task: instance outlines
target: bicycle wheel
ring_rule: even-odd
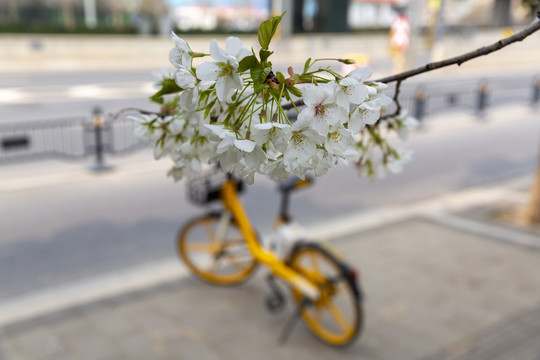
[[[308,303],[302,310],[301,317],[308,328],[316,337],[324,342],[334,346],[344,346],[350,344],[359,334],[362,326],[363,318],[363,312],[360,301],[360,293],[346,265],[334,254],[316,243],[308,243],[295,246],[289,258],[289,265],[295,270],[303,275],[318,286],[321,295],[318,301]],[[293,297],[297,305],[303,301],[303,296],[298,290],[292,289]]]
[[[193,219],[182,228],[177,238],[177,246],[180,257],[193,274],[203,280],[213,284],[224,285],[233,285],[244,281],[255,270],[257,263],[248,248],[241,231],[232,219],[229,213],[209,214]]]

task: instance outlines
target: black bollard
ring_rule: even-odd
[[[96,106],[92,112],[92,126],[94,131],[95,145],[94,150],[95,158],[94,162],[88,168],[93,171],[99,171],[108,170],[111,168],[105,164],[104,159],[103,131],[104,121],[103,112],[101,108]]]
[[[536,108],[538,105],[540,101],[540,76],[538,76],[534,79],[533,84],[532,105],[533,108]]]
[[[420,127],[423,127],[423,121],[422,121],[425,116],[426,110],[426,104],[428,96],[428,94],[426,90],[422,88],[420,88],[416,91],[415,95],[414,106],[414,116],[420,123]]]
[[[487,108],[490,88],[489,84],[486,81],[482,81],[479,86],[478,88],[476,113],[479,118],[484,118],[485,114]]]

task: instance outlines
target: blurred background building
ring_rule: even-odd
[[[135,33],[148,34],[167,33],[171,30],[194,33],[217,32],[255,32],[260,22],[271,15],[288,11],[291,32],[342,32],[369,29],[387,29],[400,11],[407,11],[410,17],[417,17],[420,25],[426,27],[430,25],[434,14],[444,11],[444,23],[449,27],[506,26],[527,22],[538,6],[538,0],[330,0],[203,0],[199,1],[191,0],[0,0],[0,31],[6,33]]]

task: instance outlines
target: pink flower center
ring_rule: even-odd
[[[319,104],[315,106],[315,109],[316,115],[324,115],[325,111],[325,109],[326,109],[324,104]]]

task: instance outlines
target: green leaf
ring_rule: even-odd
[[[284,76],[281,72],[277,72],[276,75],[277,78],[280,84],[284,84],[286,80]]]
[[[292,85],[286,87],[291,94],[297,97],[302,97],[302,92],[296,87]]]
[[[261,60],[261,62],[265,62],[273,52],[273,51],[266,50],[264,49],[260,49],[259,53]]]
[[[282,17],[285,13],[281,14],[283,15],[273,17],[262,22],[259,27],[258,34],[258,39],[259,43],[263,49],[267,50],[271,41],[271,40],[275,33],[280,22]]]
[[[259,63],[258,65],[251,68],[250,71],[251,77],[253,81],[253,85],[255,93],[259,93],[262,89],[268,75],[272,69],[270,68],[272,67],[265,67],[263,68]]]
[[[305,63],[304,68],[303,74],[304,73],[305,73],[309,70],[311,59],[312,58],[308,58]]]
[[[258,61],[255,55],[251,55],[243,58],[239,63],[238,72],[242,72],[246,71],[250,69],[257,64],[258,64]]]
[[[183,91],[183,89],[179,87],[176,83],[174,79],[164,79],[161,83],[162,88],[149,98],[153,101],[160,104],[163,104],[164,100],[163,99],[163,95],[172,94],[177,93]]]
[[[204,118],[207,118],[210,113],[212,108],[214,105],[216,101],[216,99],[213,100],[213,101],[208,104],[205,108],[204,114]]]

